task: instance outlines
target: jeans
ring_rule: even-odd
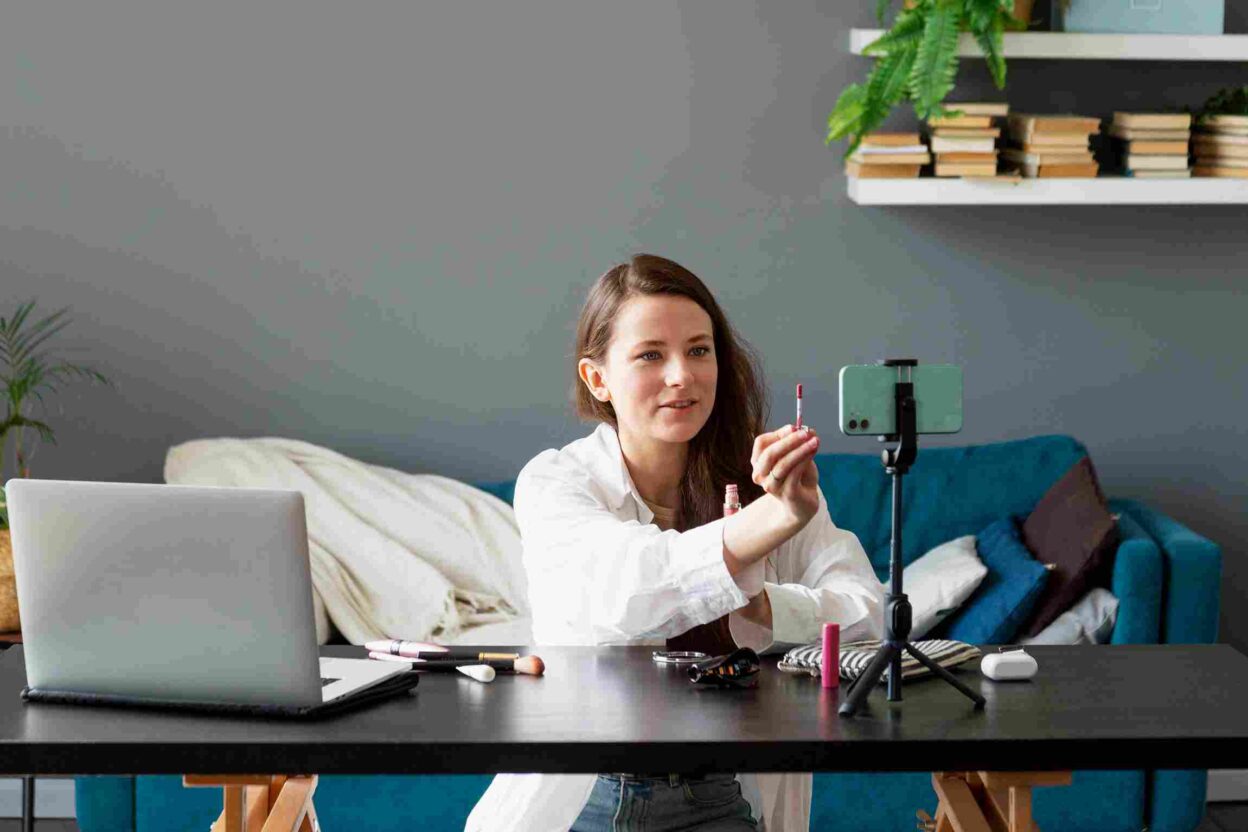
[[[733,774],[714,774],[698,777],[687,777],[680,775],[646,776],[625,774],[600,774],[586,805],[572,827],[571,832],[674,832],[678,830],[696,830],[700,832],[757,832],[758,826]]]

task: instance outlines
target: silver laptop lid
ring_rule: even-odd
[[[32,687],[184,700],[302,705],[322,702],[303,497],[299,492],[261,489],[15,479],[6,484],[28,682]]]

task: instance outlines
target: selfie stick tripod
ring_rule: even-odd
[[[974,701],[976,709],[984,708],[985,699],[965,685],[951,673],[917,649],[909,640],[912,621],[912,608],[902,588],[901,527],[902,479],[917,455],[916,409],[911,370],[905,370],[907,382],[900,381],[902,372],[899,368],[895,391],[896,434],[880,436],[880,441],[899,441],[897,448],[884,450],[881,455],[885,471],[893,476],[890,578],[891,584],[884,615],[885,639],[867,667],[849,689],[846,700],[838,709],[841,716],[853,716],[877,683],[881,674],[888,668],[887,695],[889,701],[901,701],[901,665],[903,649],[923,665]],[[879,362],[885,366],[913,368],[918,362],[913,359],[891,359]]]

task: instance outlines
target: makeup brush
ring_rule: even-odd
[[[492,682],[496,676],[496,669],[487,665],[467,661],[449,662],[429,663],[418,669],[423,670],[451,672],[453,670],[461,673],[477,681],[485,683]],[[410,660],[387,653],[370,653],[370,658],[383,661],[404,661],[413,669],[417,669],[416,660]]]
[[[540,657],[534,656],[525,656],[515,659],[494,659],[483,661],[472,659],[421,659],[413,660],[412,665],[414,670],[427,670],[440,669],[444,667],[487,666],[496,670],[535,676],[540,676],[544,674],[544,663]]]
[[[442,659],[436,658],[402,659],[411,663],[413,670],[450,670],[462,667],[479,666],[487,666],[498,671],[511,672],[528,675],[539,676],[544,675],[544,663],[539,656],[525,656],[513,659]],[[390,653],[369,653],[369,658],[381,660],[396,660]]]
[[[476,647],[450,647],[424,642],[415,642],[399,640],[367,641],[363,646],[369,651],[407,658],[437,658],[452,659],[467,658],[484,660],[493,659],[518,659],[520,654],[513,652],[498,652],[486,651]]]

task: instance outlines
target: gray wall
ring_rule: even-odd
[[[965,366],[967,426],[951,445],[1065,432],[1086,442],[1110,495],[1142,498],[1221,543],[1226,555],[1223,638],[1246,643],[1245,431],[1244,207],[859,208],[846,199],[838,149],[824,147],[825,120],[841,88],[864,75],[868,60],[847,54],[848,27],[872,24],[874,2],[593,2],[326,4],[274,3],[14,5],[0,30],[0,122],[0,306],[36,296],[46,311],[70,303],[76,320],[63,339],[117,381],[117,390],[74,387],[59,397],[59,443],[34,457],[35,476],[159,481],[166,447],[195,437],[281,435],[323,444],[370,462],[470,479],[511,478],[532,454],[588,432],[568,412],[572,328],[587,285],[607,267],[639,249],[673,257],[704,277],[763,356],[778,423],[790,418],[792,383],[806,382],[808,421],[823,429],[827,450],[875,454],[877,445],[834,432],[837,368],[894,354]],[[1219,86],[1246,82],[1245,65],[1013,61],[1008,98],[1015,110],[1088,112],[1198,104]],[[992,94],[985,70],[965,61],[957,93],[970,99]],[[1248,32],[1248,0],[1229,0],[1228,29]]]

